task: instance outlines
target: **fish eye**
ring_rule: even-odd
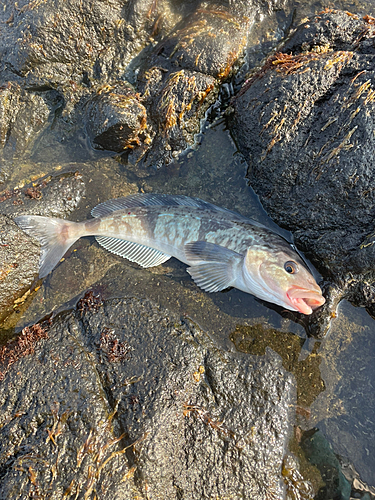
[[[284,264],[284,268],[286,272],[290,274],[294,274],[298,272],[298,266],[296,262],[292,261],[288,261]]]

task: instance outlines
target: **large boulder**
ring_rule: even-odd
[[[121,76],[132,58],[138,54],[147,43],[150,36],[165,33],[177,21],[181,18],[181,14],[174,15],[166,1],[141,0],[125,3],[119,0],[108,3],[97,0],[92,0],[83,3],[76,0],[51,0],[41,3],[25,4],[20,8],[10,2],[1,9],[0,16],[2,23],[2,42],[0,50],[0,73],[15,77],[25,77],[30,85],[46,86],[66,85],[70,87],[82,82],[86,84],[92,79],[107,80],[115,75]]]
[[[258,7],[255,2],[226,5],[221,4],[199,5],[193,14],[183,19],[168,37],[166,37],[157,45],[138,76],[138,86],[149,108],[155,136],[154,143],[146,158],[148,164],[152,163],[157,166],[172,162],[186,147],[194,145],[194,135],[200,131],[200,121],[207,109],[217,98],[219,86],[233,71],[246,45],[249,29],[254,22]]]
[[[375,153],[375,126],[374,122],[375,74],[374,19],[367,17],[361,19],[347,12],[331,11],[327,10],[301,25],[290,38],[243,87],[234,101],[233,132],[248,163],[247,176],[267,211],[279,225],[293,231],[297,245],[303,249],[330,283],[327,287],[328,300],[326,307],[330,315],[336,314],[331,304],[344,296],[355,304],[372,308],[375,301],[374,274],[375,251],[374,238],[368,236],[374,231],[375,189],[373,160]]]
[[[284,498],[285,486],[299,490],[294,478],[299,478],[299,487],[309,492],[295,465],[282,467],[290,431],[290,416],[295,393],[292,378],[282,367],[279,357],[269,350],[264,358],[224,352],[218,349],[203,331],[150,301],[131,298],[117,299],[103,303],[92,291],[78,302],[76,311],[25,329],[19,337],[3,347],[0,353],[0,498],[16,500],[29,495],[48,495],[52,499],[70,495],[88,498],[95,493],[103,499],[159,498],[164,500],[202,498],[225,498],[257,500],[268,498]],[[312,499],[311,492],[302,498]]]

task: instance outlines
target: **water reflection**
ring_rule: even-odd
[[[349,498],[351,490],[350,483],[345,476],[352,477],[354,471],[359,472],[361,480],[370,485],[375,484],[375,418],[374,390],[375,384],[375,372],[374,363],[375,349],[374,322],[363,309],[355,308],[346,302],[342,302],[337,320],[333,324],[329,336],[321,341],[315,341],[309,354],[305,359],[301,359],[300,355],[304,340],[294,334],[282,332],[273,328],[265,328],[262,323],[251,326],[238,325],[231,335],[231,339],[238,350],[252,354],[263,355],[267,347],[277,352],[281,357],[284,368],[294,374],[297,384],[297,405],[295,431],[295,437],[292,448],[300,458],[302,463],[309,464],[304,470],[319,490],[318,499],[335,498]],[[351,465],[349,474],[346,465],[349,461]]]

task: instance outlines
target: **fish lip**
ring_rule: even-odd
[[[322,295],[320,288],[319,289],[307,289],[302,287],[296,286],[292,286],[288,291],[286,295],[292,306],[298,311],[306,315],[310,315],[313,311],[321,306],[325,303],[325,299]]]

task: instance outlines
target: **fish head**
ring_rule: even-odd
[[[252,248],[250,247],[247,252],[244,263],[246,279],[253,290],[251,293],[267,301],[275,303],[284,307],[290,310],[297,311],[307,315],[311,314],[317,308],[324,304],[325,299],[319,286],[310,271],[297,253],[292,248],[275,251],[276,250],[265,248]]]

